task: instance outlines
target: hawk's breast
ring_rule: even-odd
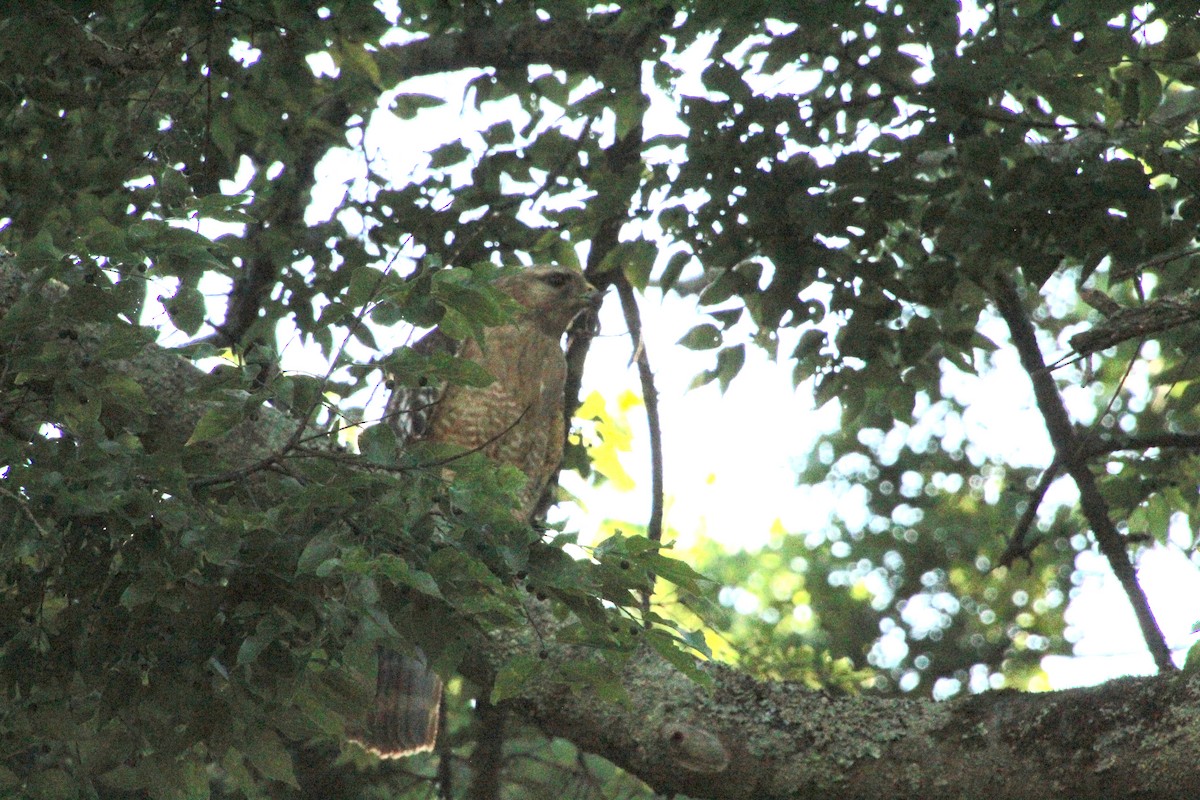
[[[461,356],[478,362],[496,379],[488,386],[479,388],[448,386],[433,415],[428,439],[457,445],[467,450],[480,451],[495,461],[516,467],[527,476],[528,482],[521,503],[521,514],[531,516],[545,488],[556,472],[561,458],[564,436],[563,417],[566,361],[558,340],[545,334],[532,325],[508,325],[487,330],[484,349],[474,342],[465,344]]]

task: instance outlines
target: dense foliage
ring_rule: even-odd
[[[369,698],[374,646],[421,644],[448,675],[491,633],[526,622],[521,596],[550,598],[579,622],[563,633],[608,655],[550,675],[533,652],[509,660],[494,687],[452,684],[447,747],[468,754],[483,724],[468,709],[474,697],[501,700],[530,679],[591,685],[619,702],[615,667],[643,639],[682,668],[706,644],[692,629],[704,585],[656,546],[656,520],[580,552],[569,533],[515,526],[505,508],[518,480],[476,459],[459,460],[449,486],[434,453],[400,450],[376,414],[385,380],[486,380],[465,364],[390,351],[380,334],[399,325],[469,335],[509,313],[487,281],[517,263],[578,260],[635,324],[638,292],[696,298],[699,317],[680,345],[713,353],[697,383],[737,381],[749,347],[764,348],[822,403],[839,402],[843,421],[799,476],[861,503],[863,515],[777,533],[766,554],[696,551],[697,565],[718,582],[760,596],[753,617],[709,611],[746,671],[828,685],[945,692],[1029,683],[1045,654],[1070,652],[1063,621],[1077,552],[1097,547],[1143,607],[1131,566],[1142,547],[1193,544],[1197,509],[1195,297],[1200,27],[1193,2],[1018,0],[962,9],[956,1],[731,3],[415,2],[383,11],[361,2],[26,2],[0,22],[0,238],[4,273],[24,281],[0,320],[0,743],[0,792],[37,796],[270,797],[335,779],[341,793],[434,793],[435,759],[380,770],[344,739]],[[636,797],[644,788],[610,766],[520,728],[510,730],[506,796]],[[1054,447],[1054,464],[1007,460],[973,442],[966,386],[1018,361],[1036,388],[1037,423],[1012,435]],[[461,119],[423,156],[405,139],[461,103]],[[644,614],[639,601],[649,573],[671,582],[667,602]],[[1038,507],[1055,478],[1078,486],[1079,506]],[[1161,635],[1142,613],[1146,641],[1161,667],[1169,661]],[[328,370],[281,362],[296,340]],[[158,351],[206,370],[146,369]],[[464,761],[445,754],[442,777],[466,785]],[[578,331],[572,357],[581,364],[588,332]]]

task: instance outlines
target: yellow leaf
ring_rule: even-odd
[[[593,391],[583,401],[576,412],[575,416],[581,419],[590,420],[597,417],[606,417],[605,402],[599,391]]]
[[[628,389],[617,398],[618,413],[615,417],[609,414],[605,400],[599,392],[590,393],[575,414],[578,419],[592,421],[596,437],[589,442],[585,436],[588,453],[595,471],[607,479],[620,491],[630,491],[635,487],[635,483],[621,463],[619,453],[631,451],[633,435],[625,412],[630,408],[641,405],[641,399]]]
[[[629,411],[634,408],[641,408],[644,404],[642,397],[631,390],[627,389],[618,396],[618,407],[621,413],[622,417]]]

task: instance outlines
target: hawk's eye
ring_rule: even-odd
[[[562,273],[550,273],[543,276],[542,280],[553,288],[562,288],[569,280],[569,275]]]

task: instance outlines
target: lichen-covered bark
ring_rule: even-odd
[[[721,665],[711,665],[712,689],[702,688],[647,651],[633,659],[622,678],[632,702],[624,706],[538,685],[510,706],[545,730],[613,761],[664,793],[677,792],[700,798],[889,800],[987,797],[991,800],[1058,798],[1187,798],[1200,796],[1200,679],[1177,673],[1161,677],[1120,679],[1098,687],[1040,694],[1000,691],[945,702],[866,695],[834,695],[793,684],[760,682]],[[523,646],[512,637],[497,643],[492,658]],[[551,659],[577,659],[585,656],[566,647],[548,651]],[[531,637],[528,648],[541,647]],[[488,677],[476,666],[478,679]]]
[[[1200,796],[1200,678],[1187,674],[1122,679],[1093,688],[1041,694],[994,692],[945,702],[864,695],[833,695],[792,684],[760,682],[721,665],[709,665],[712,687],[699,686],[647,649],[631,658],[621,678],[630,702],[614,703],[546,682],[534,682],[503,708],[636,774],[659,791],[708,798],[890,800],[987,797],[991,800],[1058,798],[1187,798]],[[148,344],[138,356],[109,365],[141,384],[158,420],[154,446],[181,446],[190,436],[202,412],[193,390],[210,377],[168,352]],[[552,623],[537,615],[539,627],[501,633],[462,667],[467,676],[486,686],[498,665],[514,654],[544,652],[548,663],[592,657],[588,651],[550,643]],[[231,466],[266,458],[288,437],[294,423],[265,406],[240,435],[221,438],[220,461]],[[0,259],[0,322],[29,291],[8,259]],[[77,346],[86,353],[89,338],[83,330]]]

